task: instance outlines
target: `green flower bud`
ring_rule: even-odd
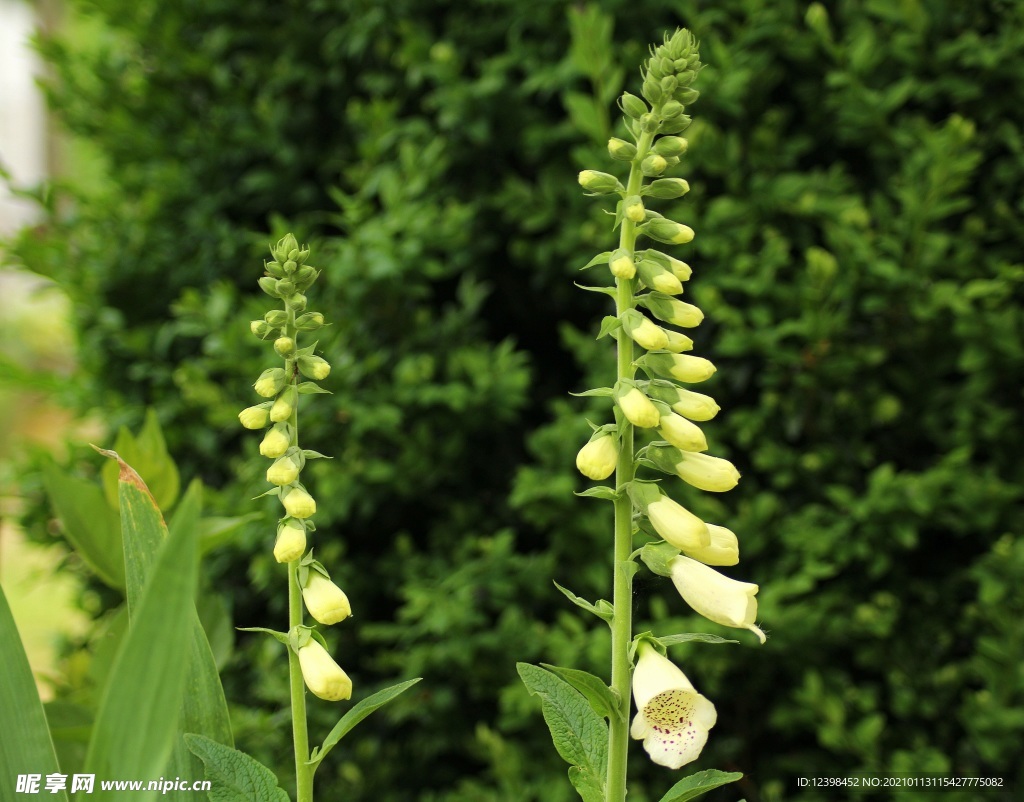
[[[285,371],[280,368],[266,369],[254,384],[254,388],[258,394],[264,397],[269,398],[275,397],[283,388],[286,382]]]
[[[680,156],[686,152],[688,147],[688,142],[685,138],[674,136],[663,136],[656,141],[653,147],[654,152],[667,158]]]
[[[630,161],[636,156],[637,152],[636,146],[622,139],[613,137],[608,141],[608,149],[610,156],[614,159],[621,161]]]
[[[270,419],[275,422],[284,422],[289,420],[294,412],[298,397],[296,385],[292,384],[286,387],[278,396],[274,402],[270,410]]]
[[[305,684],[315,696],[328,701],[337,701],[351,699],[352,683],[350,678],[331,657],[319,642],[311,638],[306,644],[298,649],[299,662]]]
[[[662,93],[666,95],[671,95],[677,89],[679,82],[675,75],[668,74],[663,78],[661,79],[660,86]]]
[[[664,121],[660,129],[662,134],[676,134],[681,132],[688,128],[693,119],[688,115],[682,114],[670,120]]]
[[[319,273],[313,266],[303,266],[297,270],[293,277],[297,287],[302,290],[306,289],[315,281]]]
[[[703,319],[703,314],[700,309],[695,306],[670,297],[664,294],[650,293],[642,298],[644,304],[652,313],[658,319],[671,324],[683,327],[696,327]]]
[[[709,360],[699,357],[682,354],[658,353],[650,353],[636,360],[637,364],[660,375],[670,377],[682,382],[691,383],[701,382],[711,377],[717,369]]]
[[[287,513],[294,518],[305,519],[310,517],[316,513],[316,505],[315,500],[303,489],[298,487],[294,487],[289,490],[287,489],[282,492],[282,502]]]
[[[650,287],[658,292],[670,295],[679,294],[683,292],[682,284],[674,274],[654,261],[643,259],[637,266],[638,273],[646,286]]]
[[[663,119],[670,120],[680,115],[683,111],[683,107],[681,103],[673,99],[666,102],[661,109],[661,115]]]
[[[282,266],[279,262],[275,261],[265,262],[265,270],[271,277],[278,278],[282,278],[286,275]]]
[[[325,360],[316,356],[300,356],[298,359],[298,366],[301,373],[307,377],[318,381],[324,379],[330,374],[331,368],[330,364]]]
[[[595,481],[601,481],[606,479],[614,473],[617,463],[619,454],[619,439],[604,431],[598,431],[578,453],[576,460],[576,466],[583,475]]]
[[[619,100],[619,105],[621,109],[625,114],[633,119],[638,119],[649,110],[646,104],[639,98],[625,91]]]
[[[300,558],[306,550],[306,529],[302,522],[291,518],[285,518],[278,526],[274,550],[275,559],[280,563],[288,563]]]
[[[669,244],[684,244],[692,241],[694,234],[693,230],[689,227],[661,217],[656,217],[645,225],[642,233],[657,241]]]
[[[658,117],[651,113],[649,113],[642,116],[639,122],[643,131],[649,133],[653,133],[657,132],[660,125],[660,121]]]
[[[262,320],[254,320],[250,322],[250,329],[252,334],[261,339],[264,339],[273,332],[273,328],[264,321]]]
[[[318,329],[324,325],[324,317],[321,313],[315,312],[310,312],[301,315],[296,319],[295,324],[297,330],[302,331],[312,331]]]
[[[298,265],[293,259],[289,258],[284,264],[283,267],[286,273],[290,275],[290,274],[294,273]]]
[[[274,343],[274,349],[277,354],[283,357],[288,357],[295,353],[296,347],[295,341],[290,337],[284,336],[276,339]]]
[[[292,250],[297,249],[298,245],[296,238],[290,233],[278,241],[276,245],[272,248],[272,255],[279,261],[283,262],[287,260]]]
[[[305,605],[311,616],[321,624],[332,625],[342,621],[351,615],[351,607],[347,595],[332,581],[316,570],[310,568],[306,583],[302,589],[302,594]]]
[[[660,415],[657,409],[647,396],[640,390],[634,386],[622,385],[616,389],[615,400],[624,416],[632,425],[642,428],[652,428],[658,425],[660,419]]]
[[[652,76],[650,76],[643,82],[642,89],[642,93],[645,99],[653,105],[657,105],[663,98],[663,93],[659,81]]]
[[[646,176],[654,176],[662,174],[668,166],[666,159],[662,156],[653,153],[645,157],[641,164],[641,171]]]
[[[267,312],[264,317],[267,324],[275,328],[280,328],[285,326],[288,321],[288,316],[286,312],[280,309],[276,309]]]
[[[301,312],[306,309],[307,301],[306,296],[300,293],[296,293],[286,299],[288,305],[296,312]]]
[[[269,409],[263,405],[249,407],[241,411],[238,416],[241,423],[245,428],[252,430],[257,430],[266,427],[269,422]]]
[[[277,279],[270,277],[263,277],[258,280],[258,284],[264,292],[272,297],[277,298],[281,297],[277,290]]]
[[[621,182],[616,178],[609,174],[592,170],[584,170],[579,173],[578,181],[581,186],[593,195],[609,194],[623,189]]]
[[[301,454],[299,457],[291,456],[284,456],[276,460],[268,469],[266,475],[267,481],[274,485],[281,486],[292,484],[298,479],[302,467],[301,462]]]
[[[673,199],[678,198],[689,192],[690,188],[686,180],[679,178],[663,178],[653,181],[647,188],[647,194],[654,197],[662,199]]]
[[[660,350],[665,348],[668,343],[668,338],[666,332],[635,309],[628,309],[623,312],[620,318],[624,330],[637,344],[648,350]]]
[[[609,262],[609,268],[613,276],[622,279],[632,279],[636,273],[635,265],[627,250],[623,249],[616,249],[611,255]]]
[[[682,105],[690,105],[698,99],[700,92],[692,87],[685,87],[677,90],[674,94],[675,101]],[[668,105],[666,102],[666,108]]]
[[[277,280],[276,289],[280,297],[286,297],[295,292],[295,283],[290,279],[286,278]]]
[[[284,455],[291,445],[291,428],[289,424],[285,423],[278,423],[269,430],[265,435],[263,440],[260,445],[259,449],[262,456],[275,459]]]
[[[661,417],[658,430],[662,438],[677,448],[687,452],[701,452],[706,450],[708,446],[705,436],[699,427],[685,418],[674,413],[670,413]]]
[[[623,213],[625,218],[635,223],[642,223],[646,217],[646,211],[640,196],[628,196],[624,201]]]

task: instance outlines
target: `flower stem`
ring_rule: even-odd
[[[296,775],[296,802],[313,802],[313,767],[308,765],[310,754],[305,697],[305,687],[298,655],[289,647],[289,672],[292,722]],[[304,623],[303,603],[298,578],[299,559],[288,562],[288,594],[289,632]],[[292,432],[291,446],[298,446],[298,414],[299,396],[297,396],[290,420]],[[295,327],[295,310],[286,302],[288,318],[285,335],[293,338],[297,343],[298,333]],[[286,371],[293,371],[293,360],[286,359]],[[297,376],[289,375],[288,382],[297,383]]]
[[[614,505],[614,546],[611,686],[618,696],[620,716],[612,717],[609,723],[608,771],[606,784],[607,802],[624,802],[626,796],[630,698],[631,665],[628,652],[632,636],[632,573],[626,569],[632,553],[632,504],[624,489],[634,477],[634,427],[622,418],[623,427],[616,476],[616,487],[620,494]],[[627,197],[639,194],[643,177],[639,166],[652,144],[653,134],[643,133],[638,142],[637,154],[631,165],[626,192]],[[617,351],[617,379],[632,379],[635,374],[633,340],[620,332]],[[635,307],[633,279],[616,279],[616,315]],[[622,219],[619,247],[626,250],[632,258],[635,249],[636,224],[628,219]]]

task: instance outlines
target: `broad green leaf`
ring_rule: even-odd
[[[669,790],[659,802],[688,802],[697,798],[709,791],[742,778],[744,774],[737,772],[723,772],[716,770],[705,770],[692,775],[680,781]]]
[[[517,663],[517,670],[531,694],[539,696],[542,701],[542,713],[550,731],[555,748],[563,759],[595,778],[604,778],[607,765],[607,750],[608,728],[606,723],[590,706],[585,698],[569,684],[549,671],[526,663]]]
[[[277,779],[272,771],[248,755],[244,753],[200,735],[187,734],[183,737],[188,747],[205,765],[205,777],[212,783],[208,794],[209,802],[290,802],[287,793],[278,786]]]
[[[61,522],[65,536],[80,556],[101,581],[113,588],[124,589],[125,573],[122,555],[120,524],[117,511],[112,508],[98,485],[65,473],[53,463],[47,463],[43,469],[43,480],[46,491],[57,517]]]
[[[50,732],[31,669],[5,595],[0,587],[0,652],[3,656],[3,669],[0,673],[0,712],[3,718],[3,747],[0,751],[0,781],[3,785],[2,794],[13,794],[17,775],[31,773],[44,775],[58,772],[59,768]],[[47,797],[67,801],[67,794],[61,790],[58,795],[47,795]]]
[[[126,561],[130,627],[116,657],[100,704],[88,750],[85,771],[101,778],[155,778],[164,776],[174,747],[181,702],[186,683],[195,615],[193,601],[197,583],[196,526],[181,526],[162,544],[162,521],[154,500],[136,472],[119,459],[122,518],[126,555],[136,542],[158,544],[158,554],[142,561],[153,565],[141,594],[133,601],[135,579],[129,571],[134,563]],[[104,792],[97,788],[88,800],[117,799],[117,792]],[[138,792],[134,799],[145,802],[156,797],[157,791]]]
[[[372,713],[398,696],[421,680],[421,678],[415,678],[381,690],[362,700],[347,711],[331,731],[320,748],[315,750],[310,764],[316,767],[339,741],[359,723]]]
[[[169,510],[178,498],[180,483],[177,467],[168,453],[155,411],[151,409],[147,411],[144,425],[137,436],[133,436],[125,427],[121,429],[115,442],[114,451],[140,475],[156,501],[160,510]],[[111,507],[117,508],[119,496],[119,473],[117,464],[109,463],[103,469],[104,490]]]
[[[554,582],[555,587],[577,606],[595,615],[610,624],[613,618],[613,608],[611,604],[605,600],[599,600],[596,605],[589,602],[573,593],[556,582]]]
[[[584,671],[541,663],[542,667],[558,675],[586,697],[592,708],[598,715],[610,719],[614,717],[624,721],[616,694],[602,679]]]
[[[578,766],[571,766],[567,772],[571,783],[585,802],[605,802],[604,789],[605,778],[596,776],[593,772]]]
[[[44,704],[44,708],[61,773],[69,775],[82,772],[93,725],[94,711],[80,705],[61,700],[54,700]]]

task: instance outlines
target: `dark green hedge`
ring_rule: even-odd
[[[604,673],[606,637],[554,591],[552,578],[591,598],[609,593],[610,509],[579,497],[572,457],[603,408],[567,396],[611,375],[608,341],[592,342],[604,299],[573,288],[580,266],[612,241],[607,216],[575,186],[579,168],[610,169],[601,140],[612,117],[586,111],[587,98],[633,88],[646,45],[680,23],[700,37],[704,62],[689,154],[678,172],[694,186],[675,215],[696,229],[689,296],[707,313],[696,347],[720,368],[710,387],[724,411],[708,429],[713,451],[734,460],[745,478],[724,498],[688,497],[696,510],[735,529],[745,552],[737,577],[759,582],[765,648],[694,646],[676,655],[720,714],[699,766],[741,770],[747,778],[714,799],[833,801],[834,792],[797,792],[796,777],[923,771],[1024,780],[1019,759],[1024,730],[1022,485],[1024,174],[1024,21],[1013,2],[839,2],[826,9],[794,2],[617,0],[598,4],[615,24],[608,62],[602,62],[600,25],[572,45],[568,7],[548,0],[232,2],[224,0],[110,0],[82,9],[107,25],[101,38],[43,41],[56,118],[104,154],[108,187],[55,202],[45,225],[24,234],[15,249],[28,267],[56,278],[75,299],[84,371],[76,393],[82,408],[102,408],[112,423],[140,421],[145,405],[156,406],[183,472],[217,488],[215,508],[245,512],[264,485],[255,441],[234,419],[267,355],[246,329],[266,305],[255,284],[266,242],[294,229],[325,271],[313,304],[336,323],[321,339],[335,394],[306,405],[305,442],[338,458],[312,467],[324,561],[337,568],[357,612],[354,624],[329,635],[361,694],[397,676],[426,678],[322,767],[318,782],[350,802],[563,802],[571,791],[533,703],[517,685],[515,660],[569,664]],[[225,676],[239,743],[267,762],[286,767],[290,738],[279,709],[286,694],[280,648],[243,634]],[[272,502],[265,519],[207,562],[208,581],[227,598],[238,627],[283,620],[282,574],[270,556]],[[638,623],[664,632],[701,626],[664,581],[638,579]],[[654,799],[673,779],[636,753],[634,799]],[[317,706],[317,727],[330,726],[330,711]]]

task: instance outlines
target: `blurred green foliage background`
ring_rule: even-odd
[[[606,299],[574,288],[578,268],[613,241],[602,203],[583,198],[574,178],[580,168],[613,170],[603,142],[619,129],[613,98],[636,85],[645,47],[679,24],[698,35],[706,64],[681,174],[694,190],[662,210],[696,229],[696,241],[677,253],[695,268],[686,296],[706,312],[695,350],[719,366],[707,388],[724,410],[707,428],[713,453],[731,459],[744,475],[738,489],[722,497],[679,491],[676,497],[738,533],[744,554],[736,578],[758,582],[767,646],[678,646],[674,655],[720,714],[698,767],[743,771],[746,779],[711,800],[831,802],[845,795],[796,788],[797,776],[908,772],[1004,777],[1009,787],[1024,787],[1024,595],[1022,419],[1024,375],[1024,4],[1000,1],[848,0],[827,5],[753,0],[617,0],[572,6],[547,0],[238,2],[231,0],[110,0],[70,3],[66,26],[41,39],[53,113],[92,166],[39,195],[46,218],[8,245],[22,266],[56,281],[72,298],[81,369],[59,391],[75,408],[136,429],[154,407],[183,479],[202,478],[211,514],[264,513],[204,559],[205,584],[239,626],[284,626],[284,572],[270,556],[276,500],[250,501],[265,488],[256,438],[235,420],[270,352],[247,329],[270,306],[255,284],[268,242],[293,229],[325,272],[310,299],[334,324],[319,337],[333,392],[304,405],[303,443],[336,457],[307,469],[319,507],[316,549],[353,601],[355,624],[326,634],[361,696],[398,678],[426,677],[321,766],[317,783],[350,802],[567,802],[573,793],[513,663],[539,660],[606,673],[607,634],[557,593],[552,579],[589,598],[609,595],[610,505],[571,495],[585,487],[572,459],[606,406],[567,394],[607,383],[614,367],[609,342],[592,340]],[[288,778],[285,656],[276,642],[243,632],[221,652],[237,743]],[[637,580],[638,629],[719,631],[689,613],[667,582],[648,576]],[[56,537],[36,473],[24,471],[28,530],[39,541]],[[677,776],[650,764],[636,747],[631,800],[654,800]],[[72,671],[59,692],[73,699],[91,679]],[[96,473],[99,458],[79,447],[74,470]],[[335,708],[314,705],[314,731],[327,731]],[[88,659],[86,639],[68,665]],[[94,583],[104,607],[117,598]]]

